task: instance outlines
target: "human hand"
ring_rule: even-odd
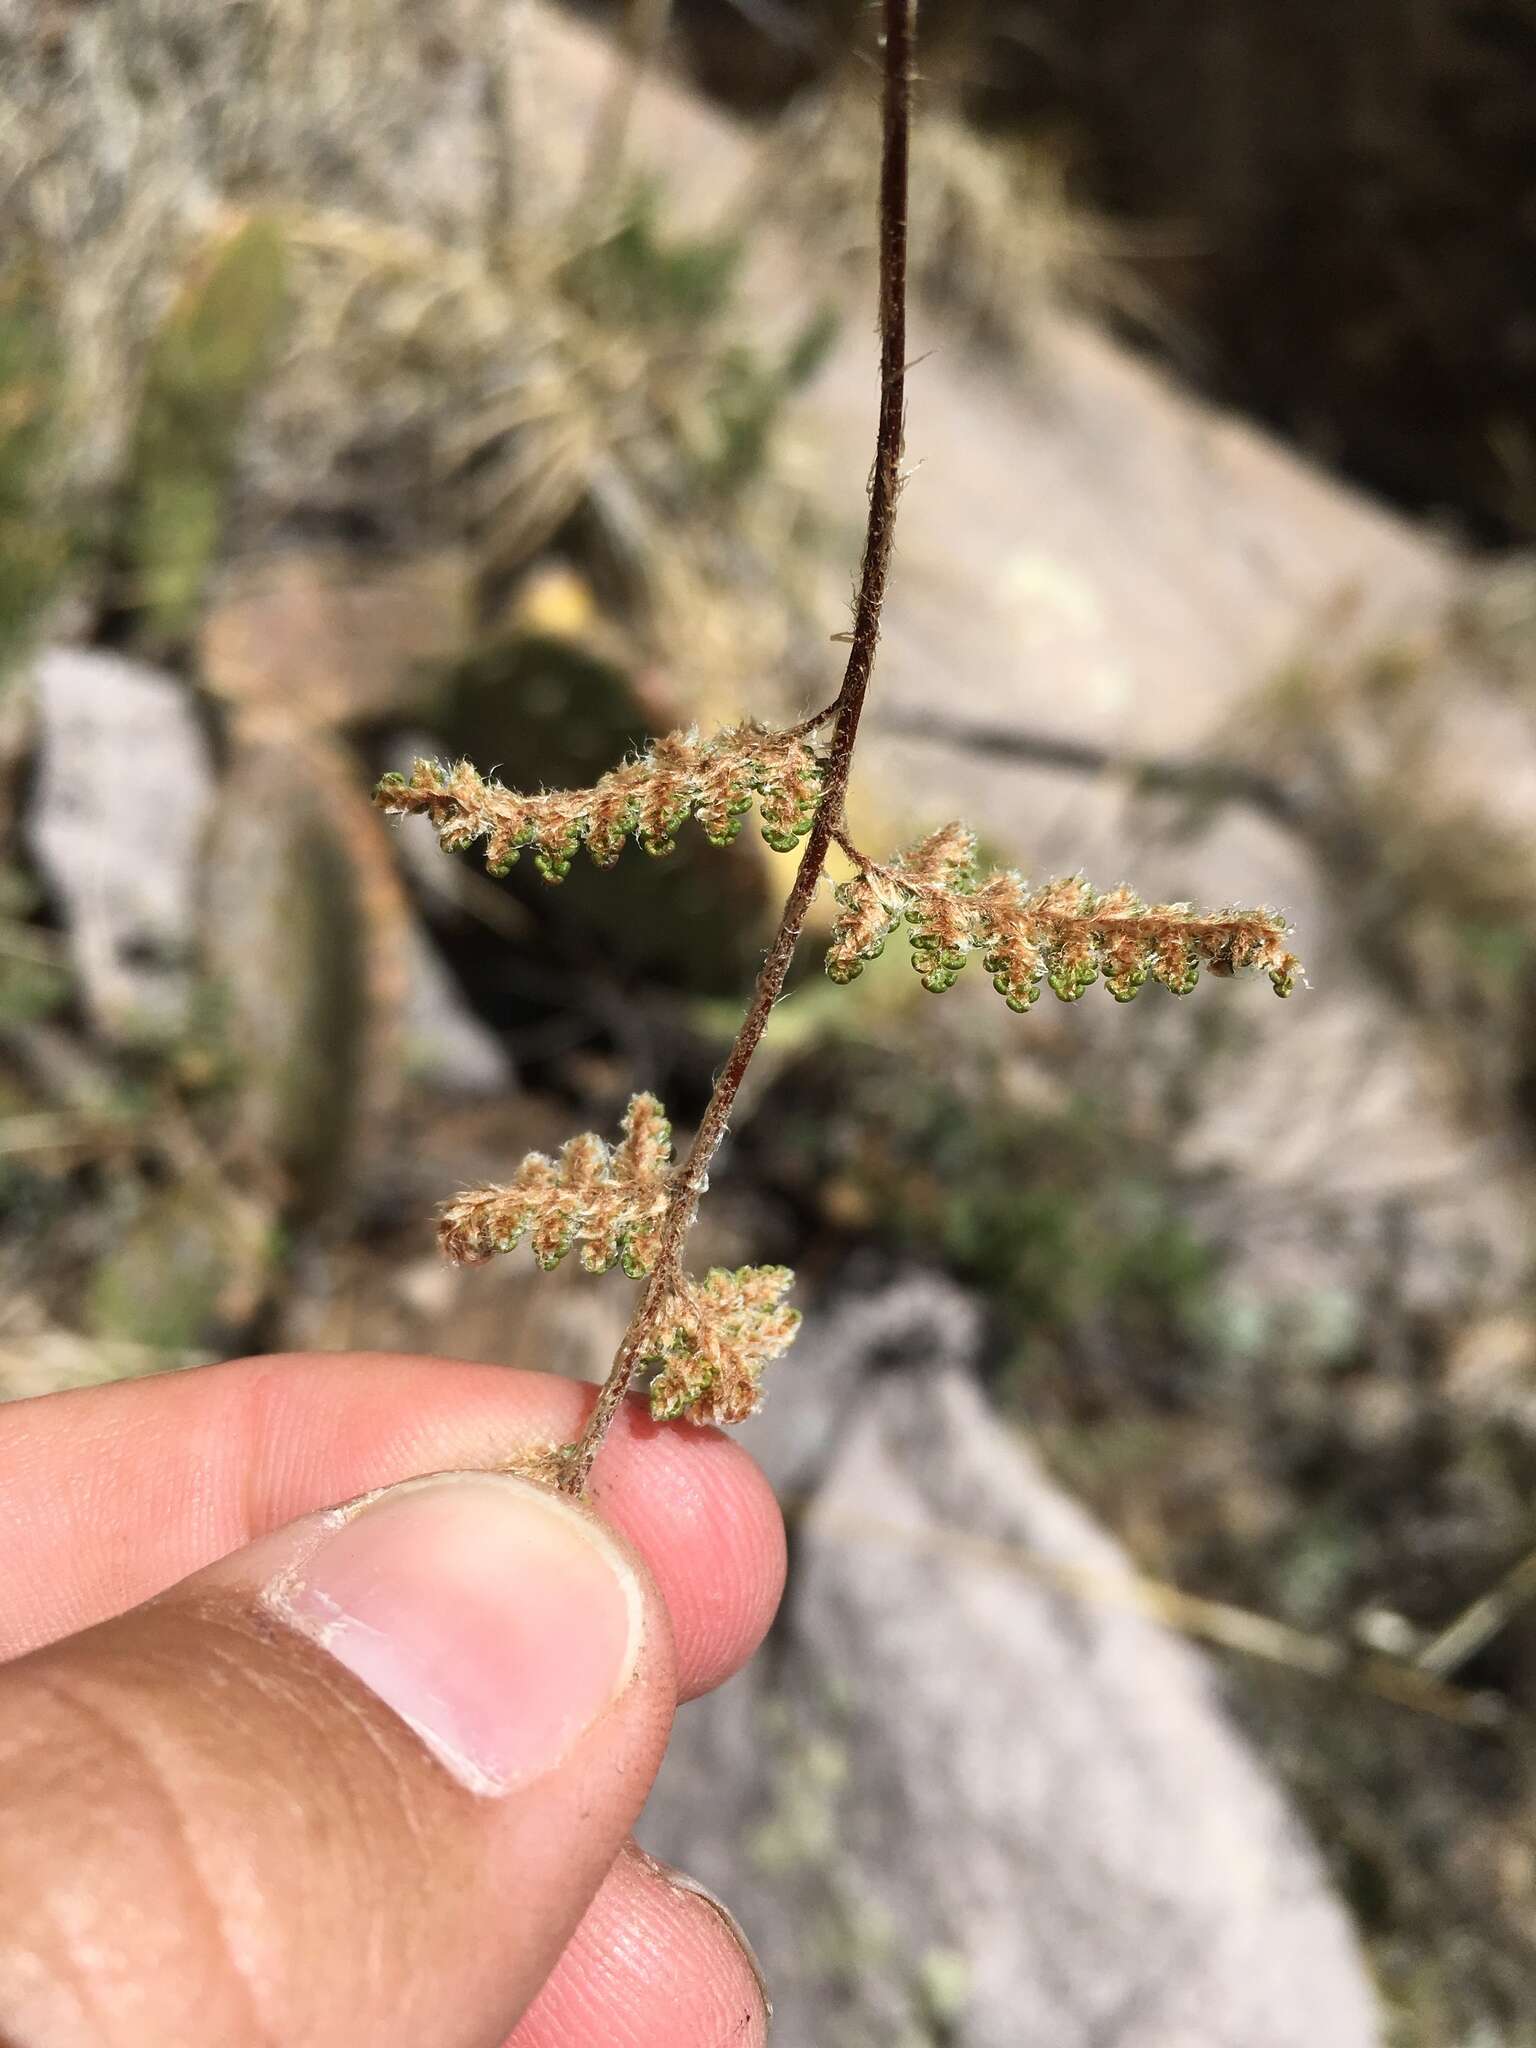
[[[590,1392],[552,1377],[431,1360],[365,1355],[259,1359],[0,1406],[0,2041],[18,2048],[497,2048],[749,2048],[767,2038],[764,2000],[752,1965],[722,1912],[627,1841],[662,1754],[676,1701],[713,1688],[752,1654],[783,1587],[783,1529],[771,1493],[745,1453],[713,1431],[654,1427],[637,1408],[621,1417],[594,1478],[595,1515],[485,1467],[579,1430]]]

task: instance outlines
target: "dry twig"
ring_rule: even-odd
[[[985,1567],[1024,1572],[1088,1602],[1134,1610],[1184,1635],[1330,1683],[1344,1685],[1459,1727],[1492,1730],[1509,1719],[1501,1697],[1449,1684],[1444,1674],[1377,1653],[1361,1653],[1352,1647],[1230,1603],[1194,1595],[1145,1573],[1110,1571],[1057,1559],[1019,1544],[945,1527],[916,1528],[800,1502],[788,1504],[787,1512],[813,1522],[817,1531],[832,1537],[883,1542],[934,1551]]]

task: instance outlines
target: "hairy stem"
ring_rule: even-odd
[[[672,1184],[656,1259],[591,1416],[561,1471],[560,1487],[573,1495],[585,1491],[592,1465],[680,1279],[682,1249],[741,1084],[778,1000],[829,851],[843,833],[844,807],[858,729],[873,668],[891,557],[903,441],[905,398],[908,171],[913,49],[917,0],[883,0],[885,35],[879,230],[880,403],[867,526],[850,650],[841,689],[831,712],[834,723],[820,799],[790,893],[739,1032],[719,1075],[691,1148]]]

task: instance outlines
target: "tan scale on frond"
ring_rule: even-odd
[[[794,1280],[791,1270],[780,1265],[734,1269],[712,1268],[700,1282],[685,1276],[659,1312],[655,1334],[642,1355],[642,1365],[658,1367],[649,1389],[651,1413],[659,1421],[685,1416],[699,1423],[729,1424],[744,1421],[760,1407],[762,1370],[788,1348],[802,1318],[782,1300]]]
[[[526,1155],[509,1183],[465,1191],[444,1205],[439,1216],[439,1241],[447,1257],[456,1264],[479,1264],[496,1254],[514,1250],[526,1234],[538,1266],[551,1271],[578,1242],[582,1265],[591,1272],[605,1272],[618,1262],[632,1279],[645,1276],[653,1263],[671,1179],[671,1126],[659,1101],[648,1093],[634,1095],[622,1123],[623,1139],[612,1149],[592,1132],[569,1139],[557,1160],[536,1152]]]
[[[1221,977],[1252,969],[1267,974],[1278,995],[1290,995],[1302,970],[1286,943],[1290,930],[1281,914],[1266,909],[1199,912],[1187,903],[1146,904],[1126,886],[1099,894],[1079,876],[1032,888],[1011,870],[995,870],[983,880],[975,880],[975,839],[965,828],[952,823],[886,864],[870,864],[836,890],[839,911],[826,961],[828,975],[839,984],[853,980],[905,918],[909,928],[914,967],[931,992],[948,990],[974,951],[1013,1011],[1026,1011],[1046,985],[1062,1000],[1075,1001],[1100,977],[1117,1001],[1131,1001],[1149,979],[1180,995],[1193,991],[1202,968]]]
[[[671,1129],[661,1103],[651,1094],[636,1094],[625,1113],[621,1143],[611,1148],[591,1132],[570,1139],[557,1160],[536,1152],[525,1156],[510,1183],[467,1191],[445,1205],[438,1218],[441,1247],[454,1264],[477,1264],[516,1247],[526,1235],[538,1265],[549,1271],[578,1243],[583,1266],[598,1273],[619,1263],[630,1278],[645,1278],[655,1267],[673,1179]],[[757,1410],[764,1367],[788,1348],[801,1317],[783,1302],[794,1276],[786,1267],[712,1268],[700,1281],[678,1271],[650,1318],[637,1361],[655,1372],[649,1399],[656,1419],[686,1418],[702,1423],[737,1422]]]
[[[821,785],[822,765],[808,735],[747,722],[702,740],[695,730],[674,732],[655,741],[644,753],[606,773],[591,788],[523,793],[483,776],[467,760],[452,764],[418,759],[409,776],[387,774],[375,789],[375,801],[387,814],[428,816],[445,848],[459,852],[484,839],[486,866],[492,874],[505,874],[526,847],[545,881],[562,881],[582,844],[600,869],[613,866],[632,836],[647,854],[671,853],[681,826],[695,817],[711,843],[723,846],[736,839],[746,813],[757,803],[765,841],[778,852],[792,850],[810,827]]]

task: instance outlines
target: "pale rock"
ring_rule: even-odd
[[[185,686],[149,665],[110,652],[60,647],[43,652],[32,671],[38,738],[37,780],[27,823],[27,845],[63,916],[72,966],[92,1027],[113,1042],[173,1040],[186,1026],[193,987],[199,861],[215,799],[210,749]]]
[[[824,1384],[817,1356],[804,1360],[803,1411],[820,1425],[819,1460],[786,1429],[756,1445],[805,1505],[793,1528],[791,1593],[765,1653],[720,1693],[686,1708],[641,1831],[646,1846],[723,1893],[761,1954],[778,2007],[774,2042],[795,2048],[1221,2048],[1375,2048],[1376,2003],[1350,1922],[1300,1824],[1225,1712],[1213,1670],[1191,1647],[1111,1595],[1131,1567],[1111,1539],[1047,1477],[1020,1437],[994,1414],[962,1363],[964,1307],[942,1283],[916,1280],[828,1318],[840,1371]]]

